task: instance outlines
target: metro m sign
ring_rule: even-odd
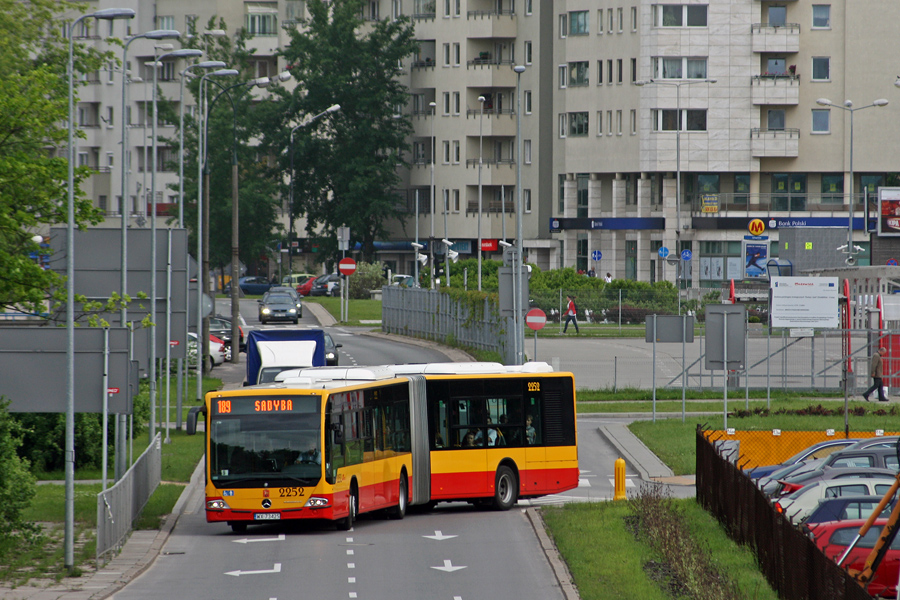
[[[498,251],[499,246],[498,244],[498,240],[494,239],[481,239],[481,250],[484,251],[494,252]]]
[[[764,222],[760,219],[754,219],[750,221],[748,226],[748,230],[751,235],[757,236],[761,236],[765,231],[765,226]]]

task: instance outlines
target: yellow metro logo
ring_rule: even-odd
[[[753,219],[748,226],[748,230],[751,235],[757,236],[762,235],[765,231],[765,226],[764,222],[760,219]]]

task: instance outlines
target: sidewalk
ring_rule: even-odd
[[[57,583],[48,579],[36,579],[18,588],[10,588],[0,585],[0,597],[4,600],[103,600],[112,596],[151,566],[159,554],[180,517],[194,495],[203,493],[203,462],[201,461],[193,473],[190,484],[186,486],[170,514],[157,531],[133,531],[120,552],[100,570],[82,566],[83,576],[75,578],[66,578]],[[677,485],[694,485],[690,478],[672,477],[672,472],[623,425],[609,425],[600,427],[600,432],[644,478]],[[246,366],[243,362],[239,364],[228,363],[216,367],[212,374],[222,380],[224,390],[242,387]],[[336,320],[319,304],[309,303],[304,306],[313,313],[323,327],[336,325]],[[388,338],[419,346],[437,346],[434,342],[375,332],[363,332],[364,335]],[[440,348],[453,362],[467,362],[475,360],[463,351],[445,347]]]

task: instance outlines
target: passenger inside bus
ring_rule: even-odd
[[[535,429],[532,424],[534,420],[530,414],[526,416],[525,424],[526,424],[525,430],[527,442],[529,444],[536,444],[536,433]]]
[[[473,430],[469,430],[465,435],[462,446],[465,447],[476,447],[479,445],[476,440],[476,435]]]

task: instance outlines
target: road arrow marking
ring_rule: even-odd
[[[450,539],[457,537],[457,535],[443,535],[440,530],[436,530],[434,535],[426,535],[422,537],[439,541]]]
[[[235,543],[239,543],[243,544],[260,542],[285,541],[285,534],[281,534],[276,538],[258,538],[250,539],[246,538],[237,540],[231,540]]]
[[[450,560],[444,560],[444,566],[440,567],[436,566],[432,566],[431,568],[443,571],[448,573],[467,568],[466,566],[453,566]]]
[[[274,563],[273,569],[269,570],[265,570],[243,571],[239,570],[225,573],[227,575],[238,577],[242,575],[260,574],[281,573],[281,563]]]

